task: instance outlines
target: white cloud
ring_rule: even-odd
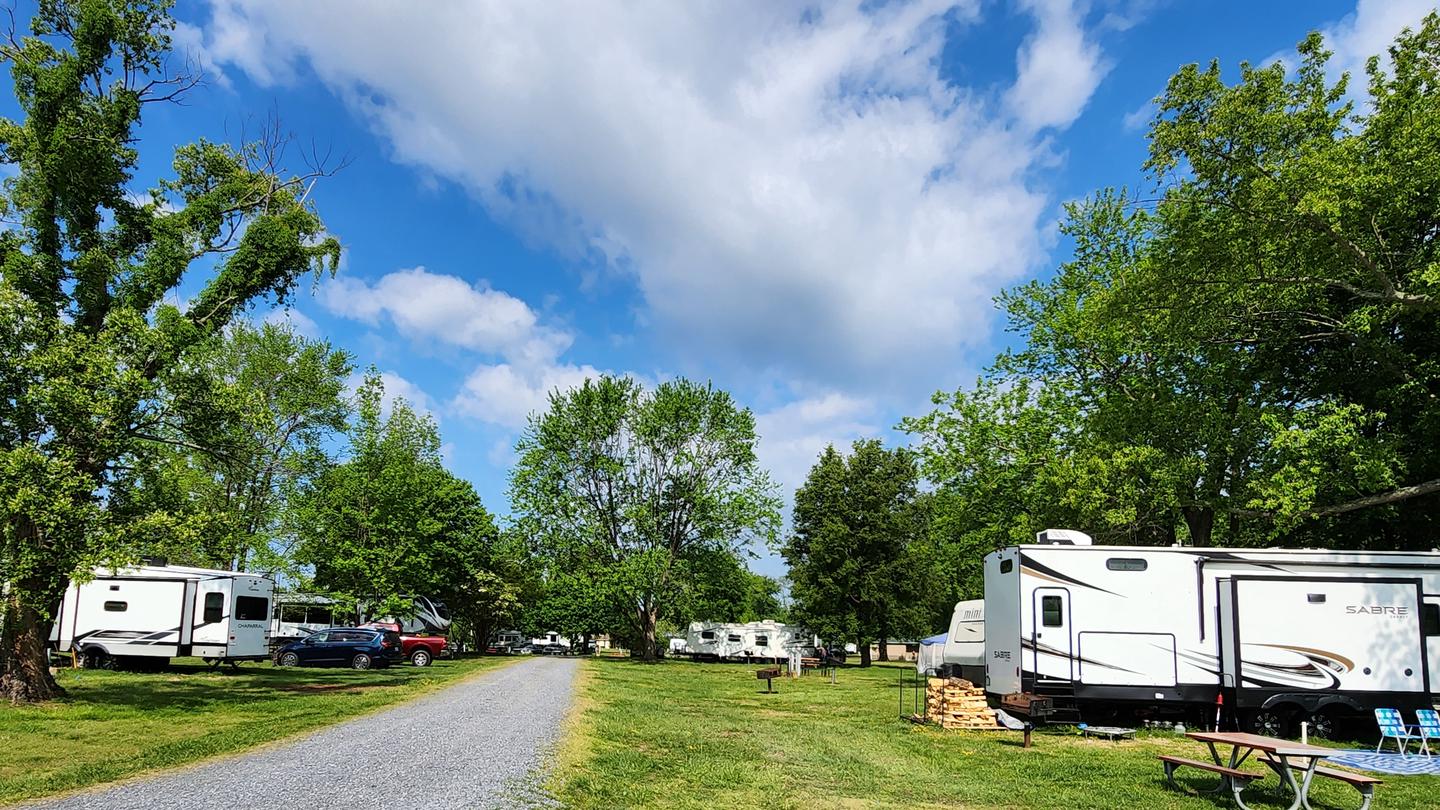
[[[1156,103],[1152,100],[1148,100],[1143,104],[1122,117],[1122,126],[1126,132],[1141,132],[1147,128],[1157,111]]]
[[[388,418],[397,399],[403,399],[415,412],[429,415],[439,423],[439,410],[434,399],[418,385],[396,372],[385,370],[380,373],[383,390],[381,401],[381,418]],[[359,388],[364,379],[363,374],[357,372],[348,379],[347,386],[352,396]]]
[[[323,283],[318,294],[321,304],[333,314],[375,325],[385,315],[402,335],[415,339],[428,339],[531,363],[546,363],[567,348],[571,339],[567,333],[541,325],[536,314],[524,301],[483,284],[473,285],[456,276],[430,273],[423,267],[388,273],[372,285],[352,277],[341,276]]]
[[[1080,30],[1079,15],[1064,2],[1031,2],[1039,29],[1021,50],[1019,80],[1000,109],[987,93],[955,86],[938,73],[947,25],[973,24],[980,0],[815,5],[756,0],[748,5],[687,3],[641,5],[474,3],[248,3],[214,0],[206,44],[215,60],[244,71],[261,84],[288,81],[306,65],[391,145],[396,159],[466,186],[497,217],[567,253],[584,255],[636,280],[660,337],[708,358],[848,384],[881,376],[929,378],[935,365],[986,339],[994,290],[1042,262],[1046,194],[1032,186],[1031,171],[1052,158],[1035,130],[1066,125],[1079,114],[1104,72],[1097,46]],[[421,315],[407,321],[392,298],[383,306],[399,326],[439,337],[448,329]],[[356,309],[379,317],[373,297]],[[475,343],[505,342],[476,333]]]
[[[1025,0],[1022,4],[1037,20],[1037,29],[1025,42],[1017,55],[1018,78],[1006,96],[1006,102],[1023,125],[1034,131],[1049,127],[1067,127],[1078,117],[1109,68],[1103,59],[1098,44],[1087,38],[1082,22],[1082,10],[1071,0]]]
[[[292,307],[274,309],[267,313],[262,320],[265,323],[288,328],[297,334],[310,339],[318,339],[321,334],[320,328],[316,322],[304,313]]]
[[[879,436],[880,428],[874,423],[880,413],[872,401],[835,392],[830,392],[799,399],[772,410],[756,414],[757,432],[760,437],[758,451],[762,463],[779,485],[787,501],[805,479],[821,452],[829,443],[848,453],[848,444],[855,439]]]
[[[550,392],[579,386],[588,378],[598,377],[603,373],[589,365],[547,364],[536,367],[527,367],[502,363],[493,365],[481,365],[470,374],[451,404],[453,409],[468,416],[513,430],[524,428],[531,414],[546,409]]]
[[[1321,28],[1327,48],[1333,52],[1328,72],[1333,81],[1343,72],[1350,72],[1350,93],[1363,96],[1366,81],[1365,66],[1370,56],[1379,56],[1388,61],[1387,49],[1403,28],[1417,29],[1426,14],[1436,10],[1435,0],[1358,0],[1355,11],[1335,22]],[[1296,56],[1292,48],[1269,56],[1262,64],[1279,61],[1291,68],[1296,64]]]

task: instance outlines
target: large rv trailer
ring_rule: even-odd
[[[347,626],[355,623],[356,617],[353,603],[346,605],[333,598],[321,595],[297,593],[275,593],[270,630],[271,646],[279,646],[333,626]]]
[[[57,651],[78,653],[84,667],[112,667],[119,664],[164,665],[170,657],[193,656],[213,661],[265,660],[268,655],[267,634],[274,583],[266,577],[227,571],[155,564],[118,569],[96,569],[90,581],[70,585],[63,596],[49,640]]]
[[[1212,717],[1217,702],[1251,729],[1281,734],[1302,718],[1325,730],[1338,716],[1382,707],[1429,708],[1440,685],[1440,553],[1092,546],[1082,533],[1041,532],[1040,543],[1002,549],[984,558],[986,690],[995,698],[1017,693],[1052,697],[1057,708],[1069,703],[1082,715],[1119,708],[1204,709]]]
[[[744,623],[720,623],[692,622],[687,629],[686,655],[697,658],[716,660],[749,660],[760,659],[776,661],[786,659],[794,648],[808,649],[814,647],[814,639],[800,628],[771,620]]]

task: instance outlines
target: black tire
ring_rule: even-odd
[[[84,651],[81,658],[81,667],[87,669],[108,670],[113,671],[118,668],[118,660],[102,649],[96,648],[89,648]]]
[[[1257,710],[1252,713],[1246,725],[1248,731],[1262,736],[1273,737],[1289,737],[1295,725],[1294,713],[1284,707],[1273,707]]]
[[[1337,718],[1332,712],[1322,710],[1308,713],[1304,719],[1309,727],[1308,735],[1318,739],[1332,740],[1336,739]]]
[[[414,651],[411,656],[411,663],[417,667],[426,667],[430,666],[433,660],[432,654],[428,649],[422,648]]]
[[[299,665],[300,661],[297,653],[291,651],[280,654],[276,659],[277,666],[286,667],[295,667]]]
[[[374,662],[370,655],[363,653],[358,653],[352,659],[351,664],[351,668],[357,670],[368,670],[372,668]]]

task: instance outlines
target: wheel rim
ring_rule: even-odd
[[[1330,716],[1323,714],[1312,714],[1307,719],[1310,726],[1310,735],[1318,738],[1329,739],[1333,737],[1334,727],[1334,720]]]
[[[1270,711],[1262,711],[1255,716],[1254,725],[1256,732],[1265,736],[1280,736],[1284,729],[1284,720],[1278,713]]]
[[[353,662],[354,669],[369,669],[371,663],[369,657],[364,655],[357,655]]]
[[[294,667],[298,662],[298,656],[292,652],[282,656],[281,661],[281,666]]]
[[[416,666],[424,667],[428,665],[430,661],[428,653],[421,652],[417,652],[413,658],[413,660]]]

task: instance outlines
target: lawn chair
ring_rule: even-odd
[[[1407,730],[1401,714],[1398,710],[1386,708],[1376,708],[1374,713],[1381,736],[1375,752],[1379,753],[1386,739],[1395,739],[1400,755],[1405,756],[1408,741],[1415,738]]]
[[[1419,723],[1417,727],[1418,737],[1420,739],[1422,752],[1428,756],[1432,753],[1428,746],[1428,741],[1434,740],[1440,741],[1440,713],[1433,709],[1421,709],[1416,711],[1417,719]]]

